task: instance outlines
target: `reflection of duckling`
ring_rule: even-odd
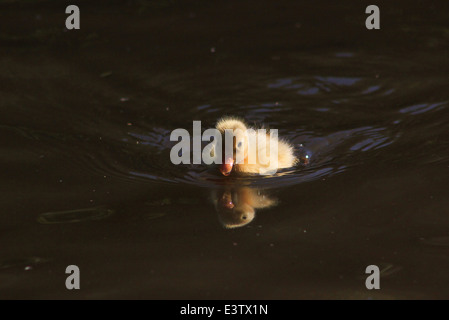
[[[249,129],[245,123],[240,119],[229,117],[224,117],[217,122],[216,127],[224,138],[225,130],[227,129],[234,130],[235,138],[233,145],[233,158],[225,158],[225,152],[222,153],[223,159],[220,169],[221,173],[226,176],[230,174],[233,169],[238,173],[249,174],[264,174],[267,172],[274,172],[278,169],[293,167],[297,163],[297,159],[294,155],[294,147],[287,142],[265,133],[260,133],[256,130],[246,131]],[[265,154],[269,157],[270,143],[277,142],[278,148],[278,157],[277,166],[273,168],[271,161],[266,164],[262,164],[260,158],[256,156],[256,163],[250,164],[248,160],[248,137],[247,132],[254,132],[253,138],[256,143],[254,155]],[[240,163],[236,163],[236,157],[237,151],[243,151],[243,156],[244,160]],[[265,144],[258,143],[261,134],[266,134]],[[222,145],[224,151],[224,142]]]
[[[276,205],[276,200],[270,198],[266,195],[262,195],[260,191],[246,187],[238,187],[235,189],[227,188],[223,190],[217,191],[212,194],[213,199],[220,221],[225,228],[232,228],[244,226],[252,221],[255,216],[255,209],[267,208]]]

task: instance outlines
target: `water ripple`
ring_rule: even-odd
[[[443,101],[445,102],[433,103],[426,103],[418,104],[403,108],[398,111],[401,113],[407,113],[413,115],[415,115],[427,112],[432,110],[436,111],[441,109],[447,106],[448,101]]]
[[[232,114],[246,119],[249,123],[264,124],[273,128],[279,128],[279,135],[294,144],[299,156],[307,154],[310,160],[307,166],[302,165],[282,171],[271,177],[222,177],[216,168],[203,165],[173,165],[170,160],[170,148],[177,143],[170,141],[170,133],[174,128],[160,123],[170,123],[169,119],[147,123],[143,120],[123,127],[123,120],[118,124],[106,119],[90,132],[76,133],[64,133],[40,131],[25,127],[4,127],[27,139],[43,142],[66,154],[68,160],[100,176],[147,183],[196,185],[207,188],[232,182],[249,184],[261,187],[282,187],[321,179],[342,173],[354,166],[361,164],[377,150],[388,147],[402,138],[413,116],[442,110],[447,107],[449,101],[441,99],[436,102],[411,103],[399,107],[394,99],[403,98],[404,89],[417,85],[405,79],[400,85],[387,80],[382,82],[376,77],[369,78],[318,73],[314,75],[279,77],[262,80],[263,94],[270,97],[262,100],[250,99],[251,103],[229,103],[230,98],[222,101],[206,101],[187,108],[184,117],[202,121],[211,127],[216,120],[225,114]],[[379,100],[378,115],[364,106],[366,100],[372,101]],[[335,55],[336,57],[353,58],[352,54]],[[425,132],[432,132],[432,127],[428,125]]]

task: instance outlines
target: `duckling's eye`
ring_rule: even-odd
[[[247,216],[243,215],[242,218],[244,220],[248,219],[247,218]]]
[[[237,148],[241,148],[243,144],[243,143],[242,141],[238,142],[237,147]]]

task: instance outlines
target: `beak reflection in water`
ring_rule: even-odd
[[[215,208],[218,214],[219,220],[225,228],[235,228],[244,226],[250,223],[255,218],[256,209],[260,209],[272,207],[276,205],[276,200],[272,198],[264,191],[246,186],[245,187],[237,186],[228,186],[212,191],[212,200],[215,204]]]

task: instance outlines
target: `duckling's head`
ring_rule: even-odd
[[[231,173],[237,158],[241,161],[247,157],[248,149],[248,145],[247,126],[244,121],[238,118],[232,117],[224,117],[217,122],[216,127],[220,132],[222,136],[222,163],[220,166],[220,170],[223,175],[227,176]],[[226,147],[225,140],[226,135],[232,133],[233,137],[233,141],[232,156],[230,154],[226,154]],[[227,130],[231,130],[227,134]]]
[[[237,192],[232,192],[228,190],[219,195],[216,201],[216,208],[220,221],[225,228],[234,228],[243,226],[249,223],[254,219],[255,215],[255,211],[254,207],[244,201],[244,199],[240,199]]]

